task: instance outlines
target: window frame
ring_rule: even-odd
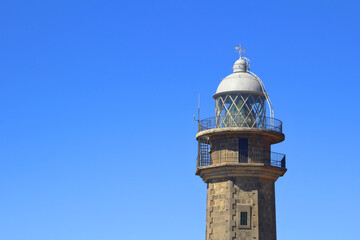
[[[238,224],[237,224],[239,229],[250,229],[251,227],[251,215],[252,211],[251,206],[247,205],[238,205],[237,208],[237,218]],[[246,211],[246,225],[242,225],[242,213],[245,213]]]

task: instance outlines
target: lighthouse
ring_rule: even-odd
[[[207,185],[206,228],[206,240],[276,240],[275,186],[277,179],[285,174],[286,170],[285,155],[271,151],[271,145],[284,141],[285,136],[282,130],[282,122],[274,117],[274,112],[270,99],[260,78],[250,71],[250,60],[245,57],[241,56],[243,50],[240,45],[238,49],[240,56],[233,66],[233,73],[224,78],[220,83],[213,97],[215,101],[215,116],[198,121],[198,132],[196,136],[198,143],[198,151],[196,175],[200,176]]]

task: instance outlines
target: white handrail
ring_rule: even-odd
[[[255,74],[253,72],[249,71],[249,73],[257,79],[262,89],[262,91],[265,97],[269,107],[270,111],[270,125],[272,126],[274,125],[273,121],[274,117],[274,112],[270,98],[266,91],[265,87],[263,83],[259,77]]]

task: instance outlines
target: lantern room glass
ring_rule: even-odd
[[[240,93],[235,94],[223,94],[216,97],[215,103],[216,128],[233,127],[239,127],[262,128],[266,125],[266,112],[265,97],[261,95],[250,94]]]

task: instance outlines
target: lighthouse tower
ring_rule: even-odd
[[[233,64],[233,73],[222,80],[213,96],[215,100],[215,117],[199,120],[199,131],[196,136],[198,143],[198,154],[196,175],[200,176],[207,185],[206,240],[276,240],[275,191],[274,185],[277,179],[287,171],[285,163],[285,154],[271,152],[271,145],[284,141],[285,137],[282,131],[282,122],[274,118],[272,106],[262,81],[253,73],[249,69],[250,62],[247,58],[240,56],[243,49],[239,48],[240,58]]]

